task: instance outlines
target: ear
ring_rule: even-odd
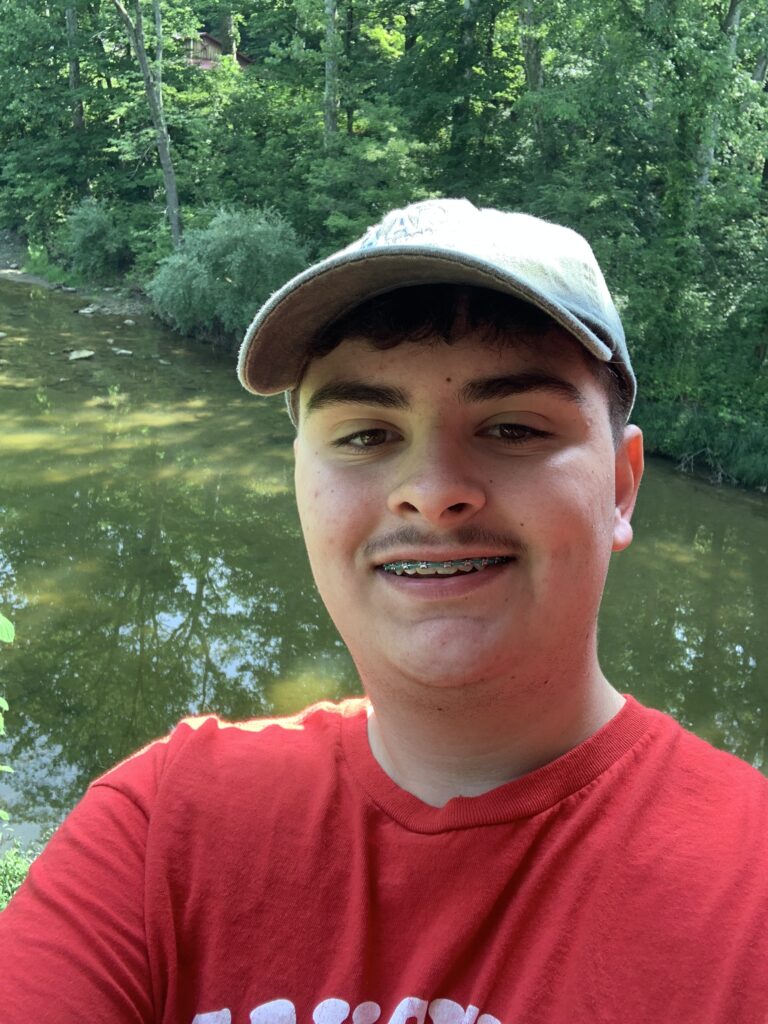
[[[633,535],[631,520],[644,467],[643,444],[642,432],[635,425],[630,425],[625,428],[622,440],[615,453],[615,501],[612,550],[615,552],[623,550],[631,543]]]

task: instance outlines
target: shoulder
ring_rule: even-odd
[[[292,716],[230,722],[213,715],[187,718],[181,721],[169,735],[146,746],[95,781],[91,787],[107,787],[121,792],[150,813],[152,804],[159,799],[181,791],[228,791],[233,787],[241,790],[244,783],[256,788],[274,784],[276,780],[291,782],[331,767],[338,758],[340,728],[342,719],[366,715],[367,703],[364,699],[350,699],[338,703],[320,702]]]
[[[734,791],[753,794],[757,798],[768,799],[768,778],[754,767],[738,757],[714,746],[710,743],[686,729],[670,716],[662,712],[646,709],[658,741],[656,756],[658,770],[664,770],[670,775],[670,779],[687,792],[704,791],[712,798],[733,796]]]
[[[722,825],[729,820],[736,824],[751,818],[755,827],[760,820],[763,825],[761,834],[768,845],[768,778],[754,767],[736,756],[713,746],[706,741],[678,726],[680,732],[676,764],[676,778],[681,798],[692,800],[710,820],[718,819]]]
[[[720,749],[688,731],[667,715],[647,709],[651,740],[626,778],[624,807],[638,833],[658,844],[657,851],[677,849],[689,865],[739,864],[752,857],[756,863],[768,861],[768,779],[755,768],[737,757]]]

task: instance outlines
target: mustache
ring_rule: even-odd
[[[433,533],[425,532],[413,526],[405,525],[391,532],[369,540],[363,550],[365,556],[369,558],[400,548],[408,547],[459,548],[471,546],[480,548],[486,546],[491,550],[501,549],[512,555],[524,555],[525,547],[518,538],[506,533],[498,533],[482,527],[465,524],[450,532]]]

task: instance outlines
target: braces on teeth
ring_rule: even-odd
[[[453,575],[457,573],[466,573],[483,569],[489,566],[501,564],[510,560],[506,557],[500,556],[455,560],[449,560],[440,562],[420,561],[397,561],[383,564],[381,568],[385,571],[399,575]]]

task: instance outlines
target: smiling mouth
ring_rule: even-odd
[[[490,567],[513,562],[513,558],[506,556],[490,556],[484,557],[440,561],[400,560],[382,564],[379,568],[385,572],[390,574],[414,576],[451,576],[482,571]]]

